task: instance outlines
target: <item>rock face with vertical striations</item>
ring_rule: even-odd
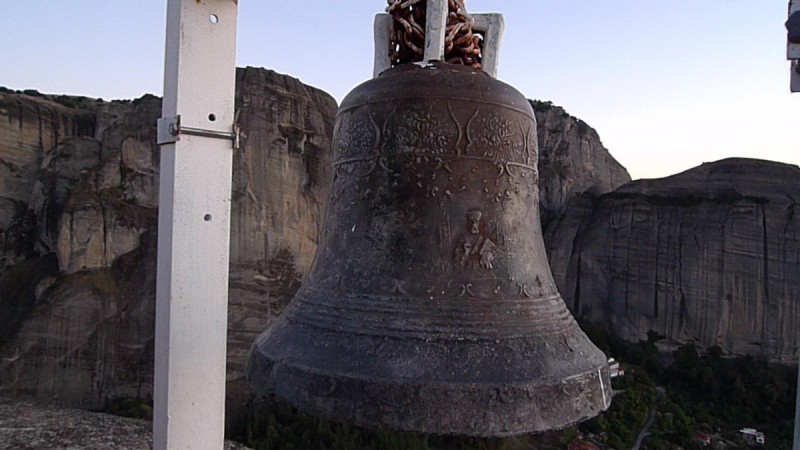
[[[152,96],[113,102],[74,97],[0,91],[0,392],[25,394],[67,405],[96,409],[113,396],[145,396],[152,392],[152,370],[159,157],[154,123],[160,115],[160,99]],[[720,344],[728,353],[762,355],[780,362],[796,358],[798,263],[796,199],[800,197],[796,167],[749,160],[722,161],[668,179],[635,182],[609,193],[630,178],[602,146],[594,130],[554,106],[533,101],[538,123],[543,218],[552,222],[545,240],[560,291],[576,311],[607,323],[621,336],[635,341],[652,328],[675,342],[694,340],[703,345]],[[313,258],[331,176],[329,150],[336,105],[331,97],[292,78],[261,69],[238,69],[236,106],[242,128],[242,147],[234,156],[228,351],[229,393],[241,386],[246,354],[255,337],[265,329],[291,299]]]
[[[648,331],[653,330],[666,337],[667,344],[677,345],[691,341],[702,348],[718,345],[728,354],[757,356],[780,362],[795,362],[798,357],[798,326],[800,315],[800,213],[796,205],[800,197],[800,167],[759,160],[734,158],[706,164],[667,178],[632,182],[607,195],[578,197],[568,207],[565,215],[553,224],[546,239],[552,270],[562,295],[575,313],[606,325],[612,332],[626,340],[644,340]]]
[[[530,100],[535,113],[540,154],[538,166],[540,175],[540,210],[543,229],[547,229],[548,225],[558,216],[563,214],[570,199],[578,194],[589,192],[594,195],[600,195],[611,191],[631,180],[627,171],[609,152],[603,145],[597,132],[583,121],[568,114],[563,108],[544,101]]]
[[[69,159],[75,159],[74,163],[60,165],[64,172],[47,187],[53,190],[47,193],[57,198],[54,202],[63,204],[65,192],[75,183],[83,166],[99,163],[99,144],[89,136],[94,136],[97,125],[96,117],[87,110],[70,108],[46,98],[0,92],[0,188],[0,269],[4,269],[36,254],[47,252],[47,235],[54,230],[42,230],[44,242],[38,242],[29,235],[34,218],[27,209],[38,200],[39,177],[43,164],[52,167],[50,163],[62,153]],[[46,223],[42,221],[41,226],[46,227]]]
[[[161,111],[161,100],[150,95],[130,102],[110,102],[74,97],[4,92],[0,92],[0,331],[0,392],[33,396],[66,405],[88,408],[102,407],[109,398],[119,396],[143,397],[152,392],[159,152],[156,143],[156,121]],[[331,97],[292,78],[261,69],[238,69],[236,106],[242,131],[241,149],[234,156],[228,350],[228,378],[234,392],[250,345],[290,300],[313,257],[330,174],[329,148],[336,103]]]
[[[296,79],[261,69],[247,68],[238,70],[236,104],[243,133],[242,148],[234,157],[228,349],[228,380],[244,384],[244,367],[249,349],[255,339],[287,305],[300,285],[300,281],[310,268],[314,255],[332,174],[330,144],[337,105],[331,96],[321,91],[304,85]]]
[[[0,270],[0,391],[33,395],[68,405],[95,408],[112,396],[144,396],[151,392],[156,236],[159,158],[154,125],[160,114],[160,99],[151,96],[129,101],[106,102],[77,97],[5,92],[0,93]],[[332,98],[289,77],[249,67],[238,71],[236,106],[242,131],[242,147],[234,159],[229,319],[228,370],[231,392],[240,384],[247,352],[254,339],[291,299],[312,262],[331,173],[329,148],[336,105]],[[569,167],[556,182],[559,195],[546,205],[552,211],[561,211],[568,196],[594,186],[611,189],[601,175],[607,170],[595,170],[599,141],[591,129],[578,126],[576,121],[555,107],[536,113],[548,136],[540,133],[543,173],[556,173],[551,164]],[[570,156],[582,148],[587,161]]]
[[[8,147],[36,149],[30,153],[32,172],[27,199],[23,201],[6,232],[17,239],[4,241],[1,250],[5,257],[0,278],[0,312],[14,311],[11,315],[0,314],[0,337],[3,341],[0,383],[4,392],[28,394],[69,405],[96,408],[111,396],[144,396],[151,386],[155,264],[156,187],[158,159],[155,149],[155,120],[160,114],[160,100],[150,95],[133,102],[104,102],[77,97],[3,94],[3,102],[27,106],[17,109],[18,115],[6,119],[23,130],[33,123],[46,123],[53,130],[61,130],[57,138],[26,146],[26,138],[7,143]],[[0,159],[10,149],[0,146]],[[47,110],[46,121],[40,115]]]

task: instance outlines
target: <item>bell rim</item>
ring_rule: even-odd
[[[330,420],[372,429],[390,429],[398,431],[438,435],[460,435],[476,437],[508,437],[563,429],[593,417],[609,408],[612,392],[608,367],[604,365],[558,380],[519,382],[421,382],[413,380],[381,380],[358,376],[326,373],[310,367],[300,367],[284,362],[272,361],[253,346],[245,375],[260,395],[276,394],[300,410]],[[405,409],[405,413],[397,417],[387,417],[381,399],[394,396],[404,399],[404,406],[399,408],[395,404],[387,408],[393,413]],[[412,392],[431,394],[440,399],[407,400]],[[466,411],[467,420],[458,413],[455,419],[451,411]],[[548,400],[540,403],[529,398],[538,394],[539,398]],[[365,392],[373,392],[377,394],[366,398],[362,397]],[[332,396],[338,389],[340,396]]]

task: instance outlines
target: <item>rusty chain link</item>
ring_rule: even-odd
[[[386,10],[393,18],[393,31],[390,44],[390,56],[392,66],[413,62],[423,61],[424,55],[427,0],[387,0],[388,6]],[[466,65],[475,68],[481,68],[481,48],[482,40],[480,36],[473,33],[474,21],[466,12],[463,0],[448,0],[449,9],[446,29],[445,46],[445,61],[449,63]]]

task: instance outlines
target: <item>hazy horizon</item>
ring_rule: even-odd
[[[503,12],[506,24],[498,78],[516,87],[528,98],[553,102],[596,129],[608,151],[636,178],[664,177],[704,163],[730,157],[749,157],[800,165],[800,146],[795,131],[800,120],[800,95],[789,94],[789,64],[785,57],[787,0],[733,0],[720,4],[679,0],[655,5],[631,1],[573,4],[537,1],[467,0],[469,12]],[[8,44],[0,50],[0,85],[15,90],[34,89],[43,93],[87,96],[109,100],[136,98],[146,93],[161,95],[166,0],[145,0],[134,3],[114,3],[95,0],[63,0],[56,4],[43,0],[30,0],[6,5],[7,26],[0,30],[0,37]],[[372,20],[384,7],[384,0],[280,3],[241,1],[239,7],[237,66],[265,67],[291,76],[331,94],[338,101],[372,74]]]

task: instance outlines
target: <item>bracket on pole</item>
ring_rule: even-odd
[[[238,124],[233,124],[233,131],[229,133],[215,130],[181,126],[181,117],[179,114],[174,116],[166,118],[159,118],[157,124],[157,145],[163,145],[170,144],[179,141],[181,135],[187,135],[227,140],[231,140],[233,144],[232,149],[240,149],[240,128]]]

